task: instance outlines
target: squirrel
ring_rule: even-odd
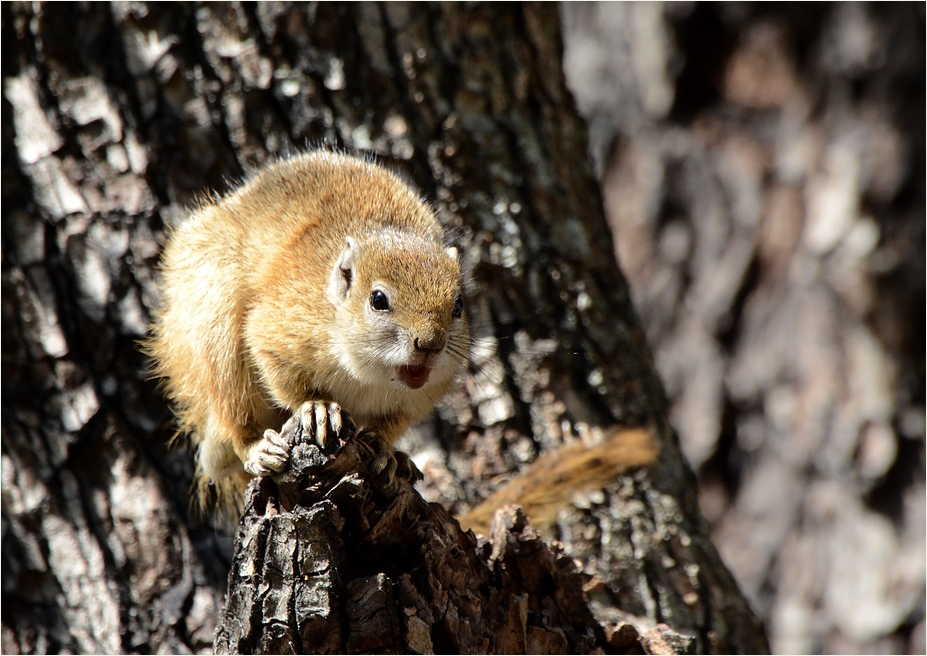
[[[444,241],[444,232],[433,211],[397,175],[365,159],[327,151],[313,151],[270,164],[229,195],[203,203],[169,237],[161,259],[163,301],[146,347],[169,398],[173,401],[181,430],[190,434],[196,449],[201,501],[211,483],[220,508],[238,507],[249,479],[285,470],[290,449],[277,430],[288,415],[298,415],[315,426],[315,439],[322,447],[342,430],[343,412],[361,429],[376,434],[377,450],[370,469],[391,481],[399,465],[415,468],[404,454],[398,463],[392,445],[408,427],[424,418],[448,391],[466,362],[469,334],[463,299],[463,279],[457,250]]]

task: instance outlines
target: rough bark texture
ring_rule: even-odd
[[[215,653],[588,653],[606,648],[605,634],[586,605],[581,578],[568,555],[551,553],[519,508],[501,509],[491,531],[492,544],[464,532],[443,506],[426,503],[405,479],[383,486],[366,474],[366,464],[375,454],[375,447],[347,430],[345,446],[324,452],[313,443],[296,419],[291,419],[281,432],[293,447],[290,468],[282,475],[251,483],[229,578],[228,600],[216,636]],[[640,648],[639,639],[624,646]]]
[[[210,649],[222,602],[233,541],[187,511],[193,464],[183,449],[169,451],[170,416],[136,347],[157,301],[158,240],[201,192],[226,190],[255,166],[309,144],[368,151],[411,178],[433,202],[472,266],[468,305],[474,336],[471,367],[457,392],[404,445],[425,473],[421,493],[456,514],[479,504],[545,452],[599,444],[624,430],[643,429],[658,456],[646,469],[615,465],[602,486],[574,496],[569,484],[549,530],[580,569],[590,608],[612,650],[757,652],[767,648],[761,627],[717,554],[699,511],[694,481],[667,418],[668,407],[616,259],[587,149],[586,131],[563,80],[557,6],[356,4],[54,5],[2,5],[3,59],[3,592],[3,652],[183,652]],[[329,636],[323,621],[298,634],[288,622],[269,619],[259,638],[268,650],[301,644],[302,649],[441,649],[459,636],[421,630],[426,610],[384,552],[383,569],[356,560],[366,543],[345,528],[375,523],[355,509],[376,494],[349,478],[345,501],[275,515],[255,501],[239,538],[272,530],[270,545],[319,544],[348,588],[332,602],[359,632]],[[564,560],[543,548],[517,518],[498,523],[490,556],[441,512],[404,487],[402,508],[421,515],[418,537],[447,536],[450,555],[473,567],[473,581],[496,575],[500,591],[469,590],[481,600],[460,613],[513,613],[526,649],[580,651],[599,643],[595,628],[566,628],[585,616],[574,586],[560,620],[528,580],[510,588],[504,573],[536,556],[564,577]],[[281,580],[316,573],[298,548],[273,553]],[[216,644],[233,651],[252,614],[233,632],[227,622]],[[240,539],[239,548],[267,559],[255,543]],[[587,483],[583,467],[576,467],[577,490]],[[282,588],[271,586],[262,603],[270,604]],[[301,612],[319,601],[300,597]],[[500,650],[517,644],[497,635]],[[233,577],[246,563],[238,553]]]
[[[924,5],[903,3],[806,5],[642,4],[627,5],[565,5],[565,66],[579,106],[588,120],[619,263],[627,277],[671,402],[671,417],[688,460],[699,473],[699,499],[721,553],[754,606],[767,621],[774,652],[923,653],[925,596],[924,381],[925,104]]]

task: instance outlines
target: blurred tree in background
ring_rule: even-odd
[[[687,458],[699,476],[699,500],[720,551],[745,592],[766,621],[773,652],[924,653],[925,558],[924,364],[925,306],[925,20],[923,3],[759,4],[755,3],[567,4],[563,6],[567,79],[587,120],[619,263],[626,276],[672,405],[671,416]]]

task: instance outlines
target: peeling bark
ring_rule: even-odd
[[[463,530],[442,505],[425,502],[408,481],[398,480],[386,490],[364,472],[376,448],[348,431],[346,443],[326,454],[314,444],[296,437],[303,429],[292,419],[281,433],[294,447],[289,469],[283,475],[251,483],[229,578],[229,597],[216,637],[216,653],[588,653],[605,647],[605,635],[585,603],[581,578],[567,555],[549,549],[518,507],[498,511],[489,542]]]

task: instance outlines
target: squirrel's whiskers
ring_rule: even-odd
[[[171,235],[163,256],[163,301],[146,348],[177,411],[181,429],[189,433],[197,449],[198,469],[205,482],[214,482],[219,499],[235,499],[251,477],[285,469],[290,448],[276,431],[289,414],[310,413],[337,434],[346,411],[360,429],[377,433],[382,448],[373,469],[391,478],[396,466],[391,444],[412,424],[426,416],[447,391],[463,368],[470,337],[462,300],[463,279],[456,249],[446,247],[443,230],[431,209],[398,176],[365,160],[318,150],[269,165],[228,196],[207,200]]]

